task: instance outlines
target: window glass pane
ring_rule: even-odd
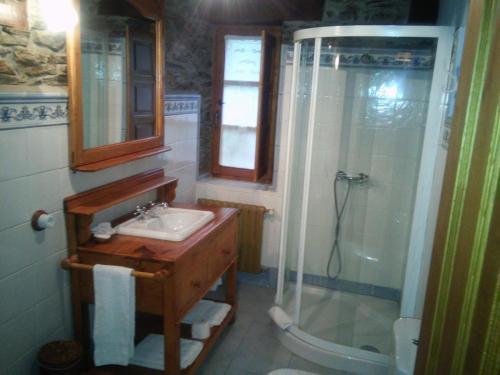
[[[225,63],[222,116],[219,165],[223,166],[244,169],[254,169],[255,165],[256,139],[256,131],[258,115],[261,48],[261,40],[259,36],[225,36]]]
[[[225,65],[224,80],[242,81],[249,81],[258,82],[260,78],[261,43],[260,37],[254,36],[247,37],[243,36],[225,36]]]
[[[246,127],[256,127],[258,111],[259,87],[257,86],[246,86],[226,84],[224,86],[222,113],[222,124],[225,125],[241,126]]]
[[[223,166],[247,169],[254,169],[255,165],[256,135],[256,129],[251,127],[244,127],[223,125],[221,129],[221,140],[219,164]]]

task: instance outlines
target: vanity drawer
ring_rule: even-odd
[[[233,219],[219,235],[216,239],[214,245],[211,249],[211,254],[209,260],[209,271],[211,280],[216,279],[227,268],[237,255],[237,221]]]
[[[203,292],[208,286],[209,279],[208,270],[208,254],[204,248],[194,250],[191,254],[189,254],[176,271],[175,284],[177,298],[177,305],[178,311],[183,311],[187,308],[186,306],[197,300]]]

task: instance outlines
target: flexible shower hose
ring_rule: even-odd
[[[340,180],[338,176],[336,176],[334,182],[334,196],[335,212],[337,220],[336,222],[334,234],[334,240],[327,265],[327,273],[328,277],[334,280],[338,278],[342,270],[342,258],[340,245],[339,240],[340,233],[341,227],[341,222],[351,190],[352,181],[347,179],[347,191],[344,198],[342,205],[339,210],[339,205],[338,192],[337,185]],[[337,255],[338,264],[336,272],[332,275],[330,270],[335,254]]]

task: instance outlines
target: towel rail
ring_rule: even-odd
[[[87,264],[79,263],[79,259],[77,255],[73,255],[61,261],[61,267],[68,270],[71,269],[83,270],[87,270],[91,271],[93,268],[93,266]],[[131,275],[137,278],[150,279],[157,281],[163,281],[170,276],[170,271],[166,270],[161,270],[154,273],[137,271],[133,270]]]

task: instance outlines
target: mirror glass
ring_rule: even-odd
[[[142,16],[136,8],[126,1],[120,0],[92,0],[81,2],[80,8],[81,84],[83,111],[83,148],[86,149],[155,136],[155,22]]]

